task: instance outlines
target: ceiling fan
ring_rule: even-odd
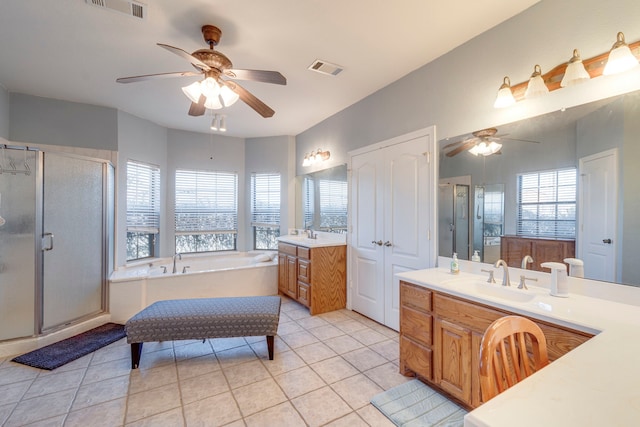
[[[507,135],[497,135],[497,128],[488,128],[473,132],[471,137],[455,142],[449,144],[443,147],[446,152],[446,156],[451,157],[468,150],[471,154],[485,156],[493,154],[501,154],[502,145],[500,141],[506,140],[527,142],[534,143],[539,143],[538,141],[510,138],[506,138]]]
[[[280,73],[276,71],[235,69],[228,57],[214,49],[221,37],[222,32],[218,27],[211,25],[204,25],[201,29],[205,42],[209,45],[209,49],[200,49],[191,53],[179,48],[164,44],[158,43],[159,46],[189,61],[197,71],[186,71],[144,75],[118,78],[117,83],[129,83],[160,78],[194,76],[203,75],[204,79],[181,89],[192,101],[188,114],[192,116],[200,116],[204,114],[207,108],[214,109],[230,106],[239,98],[262,116],[266,118],[274,116],[275,111],[233,80],[249,80],[275,84],[286,85],[286,78]]]

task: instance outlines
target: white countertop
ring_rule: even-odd
[[[316,234],[317,238],[313,239],[307,237],[306,233],[295,235],[287,235],[278,237],[278,241],[293,244],[310,248],[336,246],[346,246],[346,234],[342,234],[325,232],[317,232]]]
[[[640,312],[640,307],[572,293],[567,299],[549,296],[547,288],[528,285],[529,291],[512,288],[496,291],[497,296],[502,292],[524,292],[534,297],[529,301],[517,302],[483,292],[483,285],[500,288],[501,276],[496,271],[496,284],[485,284],[487,276],[462,272],[455,276],[443,267],[402,273],[395,276],[400,279],[454,295],[539,319],[595,334],[596,336],[546,367],[468,414],[465,418],[465,427],[512,426],[640,426]]]

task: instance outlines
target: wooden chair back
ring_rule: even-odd
[[[482,339],[480,349],[480,365],[479,370],[482,398],[485,402],[549,364],[546,341],[544,334],[538,325],[525,317],[511,315],[498,319],[489,326]]]

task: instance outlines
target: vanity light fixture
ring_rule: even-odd
[[[529,99],[537,97],[548,93],[549,90],[544,81],[542,77],[541,68],[537,63],[534,67],[534,71],[531,76],[525,94],[525,98]]]
[[[561,87],[565,87],[577,84],[585,81],[590,79],[589,73],[587,72],[577,49],[574,49],[572,58],[569,61],[565,72],[561,82]]]
[[[306,167],[316,163],[328,160],[330,157],[330,151],[322,151],[319,147],[317,150],[310,153],[306,153],[302,163],[302,167]]]
[[[502,108],[507,107],[514,104],[516,101],[511,90],[511,83],[509,77],[505,76],[502,84],[499,89],[496,99],[494,103],[494,108]]]
[[[617,40],[613,45],[610,51],[607,62],[603,71],[603,75],[610,75],[620,73],[628,70],[638,65],[638,60],[632,53],[625,41],[624,35],[622,32],[618,32],[617,36]]]

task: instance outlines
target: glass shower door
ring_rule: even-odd
[[[36,191],[36,152],[22,149],[3,148],[0,149],[0,161],[3,172],[0,176],[0,216],[4,221],[0,228],[0,341],[31,336],[35,335],[35,295],[36,261],[35,257]],[[31,173],[10,173],[11,165],[15,165],[17,170],[26,170],[24,163],[29,165]]]
[[[104,162],[68,155],[46,152],[44,156],[44,182],[42,239],[43,269],[41,330],[46,331],[98,313],[104,310],[103,300],[105,272],[103,268],[105,232],[104,217],[105,183]]]

